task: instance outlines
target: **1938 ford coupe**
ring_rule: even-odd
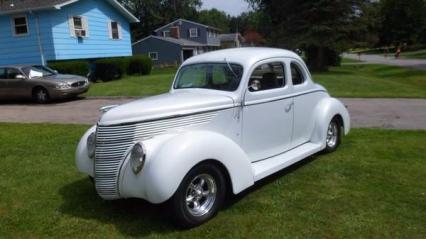
[[[169,93],[145,98],[119,106],[105,108],[97,124],[88,130],[81,139],[76,152],[76,162],[79,170],[94,178],[97,193],[105,200],[124,198],[141,198],[153,203],[167,202],[176,221],[182,226],[189,227],[198,225],[213,217],[223,202],[227,189],[236,194],[251,186],[257,181],[311,155],[321,151],[332,152],[338,147],[342,135],[349,133],[350,121],[346,107],[338,100],[331,97],[323,87],[313,82],[305,64],[297,54],[286,50],[266,48],[240,48],[212,52],[192,57],[184,62],[177,73]]]

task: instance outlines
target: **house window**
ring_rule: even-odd
[[[170,31],[168,30],[164,31],[163,32],[163,37],[170,37]]]
[[[149,52],[149,57],[153,60],[158,60],[158,52]]]
[[[13,22],[13,31],[15,36],[19,36],[28,34],[28,24],[27,17],[25,16],[16,16],[18,17],[13,17],[12,24]]]
[[[190,34],[190,38],[194,38],[198,37],[198,29],[196,28],[190,28],[189,30]]]
[[[119,23],[115,21],[111,21],[109,25],[110,37],[112,39],[121,39],[120,27]]]
[[[70,34],[71,36],[76,37],[88,37],[88,25],[87,18],[83,16],[72,16],[69,18]]]

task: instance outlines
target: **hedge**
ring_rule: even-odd
[[[81,60],[78,60],[74,61],[60,61],[48,62],[48,66],[53,69],[57,70],[59,73],[64,74],[73,74],[83,76],[87,76],[87,75],[89,71],[89,65],[87,61]]]
[[[124,73],[131,75],[139,74],[140,75],[147,75],[151,73],[152,65],[152,61],[148,56],[142,55],[126,57],[102,58],[98,59],[93,62],[95,64],[99,63],[102,64],[108,64],[113,65],[120,69]],[[89,61],[83,60],[76,60],[74,61],[53,61],[48,63],[49,67],[56,70],[60,73],[65,74],[74,74],[84,76],[88,75],[90,66]]]

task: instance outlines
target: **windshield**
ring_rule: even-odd
[[[196,64],[185,66],[179,71],[177,78],[174,85],[174,89],[199,88],[228,91],[235,91],[238,87],[242,77],[243,71],[243,67],[239,65],[235,64],[223,63],[199,63],[201,64]]]
[[[53,70],[47,67],[39,65],[33,65],[35,66],[26,67],[22,68],[23,71],[30,79],[37,78],[54,75],[57,74]]]

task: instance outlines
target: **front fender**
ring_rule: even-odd
[[[339,115],[342,117],[343,122],[343,126],[345,135],[349,133],[350,129],[350,117],[348,111],[345,106],[342,102],[335,98],[325,98],[320,101],[317,105],[315,109],[315,125],[313,133],[311,139],[312,142],[317,143],[321,143],[325,148],[325,144],[326,138],[328,125],[334,116]]]
[[[87,130],[80,140],[76,150],[75,157],[77,167],[80,172],[87,174],[93,177],[94,177],[94,160],[88,157],[87,146],[87,139],[90,134],[96,131],[96,124],[89,129]]]
[[[194,166],[203,161],[211,159],[218,161],[227,169],[232,185],[233,192],[237,193],[254,184],[254,178],[251,163],[241,148],[232,140],[220,134],[209,131],[194,131],[175,135],[170,137],[164,136],[164,139],[161,143],[154,139],[153,142],[145,142],[147,150],[147,160],[144,167],[140,173],[141,175],[134,175],[132,172],[128,162],[125,162],[120,187],[120,195],[124,197],[138,197],[143,198],[153,203],[161,203],[169,199],[176,191],[184,177]]]

